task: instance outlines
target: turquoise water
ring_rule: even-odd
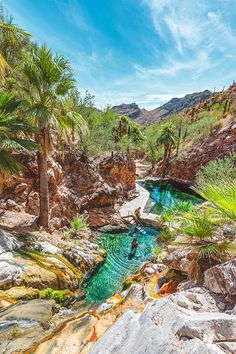
[[[86,299],[88,303],[99,304],[114,294],[122,290],[124,280],[129,276],[140,268],[145,261],[149,260],[152,256],[152,252],[153,246],[157,245],[157,240],[158,232],[152,229],[144,227],[144,231],[147,233],[137,232],[138,246],[135,255],[132,257],[131,250],[133,237],[127,233],[123,234],[104,234],[100,235],[102,248],[107,252],[107,257],[105,262],[87,284],[86,289]]]
[[[201,199],[188,188],[186,186],[183,191],[183,189],[173,185],[166,181],[146,181],[141,183],[141,185],[150,192],[150,196],[154,203],[151,207],[149,211],[153,213],[160,214],[164,210],[170,207],[177,205],[182,202],[187,202],[193,205],[200,203],[202,203],[202,199]]]

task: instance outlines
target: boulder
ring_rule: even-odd
[[[0,313],[0,353],[22,353],[28,350],[32,346],[41,341],[47,335],[51,332],[49,328],[53,314],[58,311],[57,305],[56,305],[54,300],[41,300],[37,299],[29,302],[22,302],[8,308]]]
[[[16,250],[23,246],[23,243],[14,236],[11,234],[3,230],[0,230],[0,254],[11,251]]]
[[[205,286],[211,291],[218,294],[231,295],[236,295],[236,257],[235,259],[219,265],[217,265],[205,271],[204,276]]]
[[[12,253],[10,252],[6,252],[0,255],[0,289],[6,289],[15,285],[20,285],[22,277],[23,271],[25,269],[24,265],[19,264],[14,261],[14,258]]]
[[[169,246],[168,249],[168,253],[162,260],[162,262],[170,268],[180,269],[181,270],[185,272],[189,271],[188,270],[189,265],[193,258],[194,257],[192,248],[190,247],[179,247]]]
[[[132,353],[140,354],[145,353],[149,354],[154,353],[177,354],[187,353],[196,354],[202,353],[207,354],[217,354],[224,353],[223,348],[218,347],[217,342],[226,342],[229,346],[233,345],[236,335],[236,316],[220,313],[213,307],[209,305],[205,295],[191,292],[183,292],[160,299],[148,304],[142,313],[135,313],[134,309],[129,309],[116,321],[92,347],[89,354],[117,353],[115,354]]]

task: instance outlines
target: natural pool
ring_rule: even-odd
[[[101,246],[107,253],[107,258],[96,274],[91,278],[86,287],[86,299],[88,303],[95,304],[100,304],[114,294],[122,290],[124,280],[141,267],[144,262],[152,258],[153,251],[153,247],[157,245],[157,239],[159,232],[150,228],[144,227],[142,230],[146,232],[139,231],[137,235],[138,241],[138,249],[133,257],[131,252],[133,237],[127,233],[117,234],[100,234],[100,240]],[[147,211],[158,214],[167,208],[184,201],[193,204],[201,203],[202,201],[192,190],[186,187],[174,185],[166,181],[143,181],[139,183],[149,191],[152,202]]]
[[[150,193],[151,202],[149,206],[147,206],[147,212],[151,212],[155,214],[159,214],[166,209],[177,205],[182,202],[187,202],[193,205],[197,204],[202,203],[202,199],[199,197],[189,188],[180,184],[173,184],[166,180],[152,181],[146,180],[148,181],[140,181],[140,185],[149,191]]]
[[[131,236],[127,233],[119,234],[101,234],[101,247],[107,252],[107,256],[106,260],[95,275],[91,278],[86,287],[86,298],[87,302],[95,304],[101,303],[114,294],[122,290],[124,280],[129,276],[140,268],[144,262],[149,260],[152,256],[152,250],[155,245],[157,245],[157,241],[158,231],[145,227],[143,228],[145,234],[141,231],[137,232],[138,244],[137,250],[134,257],[132,256],[131,251],[133,236]]]

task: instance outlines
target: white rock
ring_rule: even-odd
[[[101,313],[106,311],[112,308],[112,307],[113,306],[111,302],[110,304],[105,302],[106,303],[102,303],[98,308],[96,311],[96,313],[100,314]]]
[[[8,259],[6,260],[0,260],[0,287],[13,286],[22,284],[21,283],[21,278],[24,267],[20,265],[15,263],[13,259]]]
[[[23,246],[23,243],[16,238],[16,237],[9,233],[2,230],[0,230],[0,254],[11,251],[16,250]]]
[[[90,354],[122,354],[126,353],[133,354],[153,354],[157,353],[166,354],[221,354],[225,352],[215,344],[214,341],[226,341],[231,342],[236,336],[236,316],[229,315],[216,312],[199,312],[207,306],[203,299],[204,295],[191,293],[185,292],[172,295],[159,300],[147,305],[143,313],[136,313],[131,309],[124,313],[104,334],[93,346],[90,351]],[[198,311],[193,309],[199,307]]]
[[[35,243],[34,248],[40,252],[44,253],[53,254],[59,254],[61,253],[59,248],[52,244],[47,241],[45,241],[41,242]]]

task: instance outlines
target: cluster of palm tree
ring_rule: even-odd
[[[38,46],[29,42],[30,35],[10,22],[4,22],[4,18],[0,14],[0,46],[1,50],[0,61],[0,165],[0,174],[10,173],[17,175],[23,167],[19,161],[15,158],[13,153],[17,151],[37,149],[37,157],[39,181],[39,193],[40,203],[39,224],[47,229],[49,221],[49,196],[47,170],[47,160],[53,146],[54,140],[70,139],[74,141],[77,136],[88,133],[87,123],[78,112],[77,107],[73,103],[74,92],[76,91],[74,77],[69,63],[63,56],[55,55],[45,46]],[[9,53],[19,49],[19,43],[30,44],[20,52],[17,63],[12,60]]]

